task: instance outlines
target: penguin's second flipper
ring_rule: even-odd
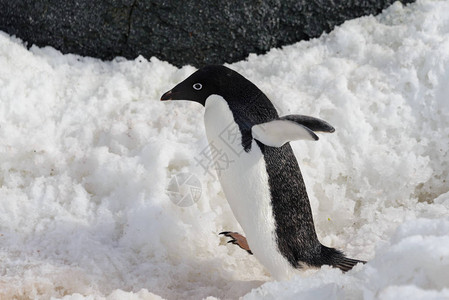
[[[252,255],[253,254],[249,247],[249,246],[245,237],[240,234],[236,232],[232,232],[227,231],[219,233],[220,235],[222,234],[227,237],[231,238],[231,240],[227,242],[230,243],[237,245],[242,249],[247,251],[248,253]]]

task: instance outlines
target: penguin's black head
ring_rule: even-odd
[[[161,101],[172,100],[188,100],[200,103],[204,106],[207,98],[213,94],[219,95],[224,97],[231,91],[235,90],[235,84],[249,81],[236,72],[226,67],[218,65],[212,65],[201,68],[169,91],[162,95]]]

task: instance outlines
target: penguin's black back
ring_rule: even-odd
[[[300,169],[289,142],[281,147],[270,147],[256,141],[264,156],[269,182],[276,232],[278,248],[281,253],[289,262],[293,266],[297,268],[301,261],[311,265],[317,264],[314,260],[320,255],[321,245],[316,235],[309,201]],[[247,152],[251,151],[251,144],[252,140],[251,129],[253,125],[271,121],[279,117],[273,104],[258,88],[258,94],[253,93],[246,99],[235,99],[225,98],[242,133],[242,144]]]
[[[324,246],[318,240],[314,226],[312,213],[306,189],[299,166],[290,144],[287,143],[281,147],[270,147],[256,141],[264,156],[270,189],[276,232],[277,243],[281,254],[296,268],[301,267],[302,263],[316,267],[326,264],[334,266],[344,270],[349,269],[359,261],[348,259],[338,250]],[[252,141],[251,126],[279,118],[278,113],[273,105],[263,92],[258,89],[255,85],[239,74],[233,71],[236,75],[233,79],[232,87],[222,94],[230,108],[242,134],[242,144],[246,152],[251,151],[251,145]]]

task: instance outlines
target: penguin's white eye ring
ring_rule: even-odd
[[[201,90],[202,88],[202,84],[200,83],[196,83],[193,85],[193,89],[197,90]]]

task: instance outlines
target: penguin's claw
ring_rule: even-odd
[[[225,231],[218,234],[222,235],[221,234],[232,239],[227,242],[227,243],[231,243],[235,245],[238,245],[241,249],[245,250],[250,254],[252,255],[253,254],[249,247],[249,246],[245,237],[240,234],[236,232]]]

